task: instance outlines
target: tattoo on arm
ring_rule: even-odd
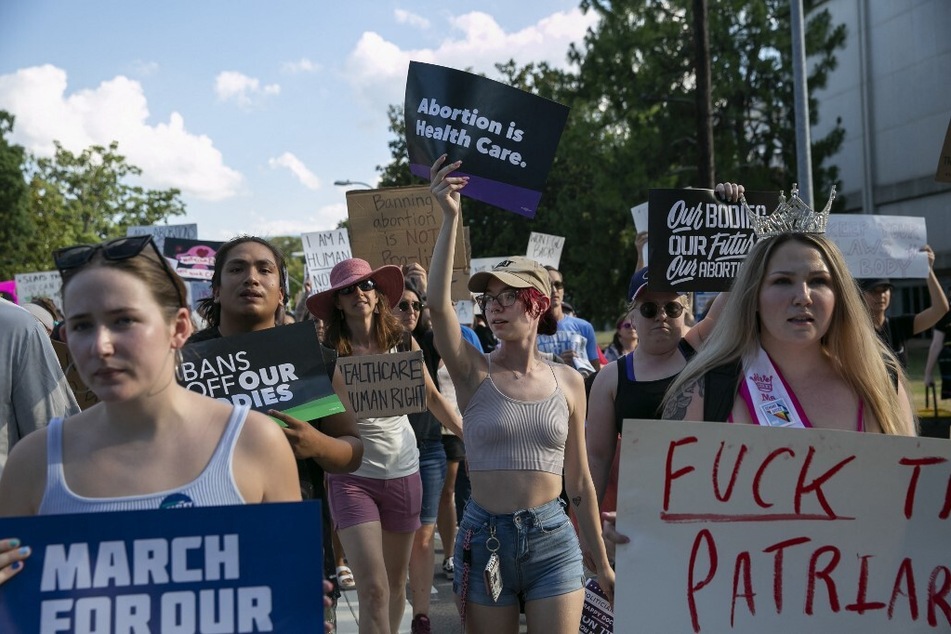
[[[579,507],[580,506],[582,501],[582,497],[580,496],[576,496],[571,498],[572,503],[577,507]]]
[[[663,419],[670,420],[682,420],[685,418],[687,409],[694,397],[694,391],[697,390],[700,398],[703,398],[704,394],[703,380],[702,378],[696,382],[683,388],[679,394],[678,394],[666,404],[663,414]]]

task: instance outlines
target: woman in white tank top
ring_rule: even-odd
[[[300,500],[293,454],[279,427],[262,414],[244,411],[180,387],[175,378],[176,355],[193,330],[185,289],[148,236],[119,238],[101,245],[81,245],[56,251],[53,258],[63,277],[65,332],[70,352],[81,378],[100,400],[95,406],[25,437],[12,451],[0,482],[0,514],[7,516],[159,507],[170,504],[211,505]],[[0,569],[0,583],[13,570]]]
[[[501,344],[489,355],[484,355],[464,341],[450,298],[451,269],[461,209],[459,192],[468,184],[468,177],[455,174],[462,162],[447,163],[445,154],[433,164],[431,190],[443,210],[443,223],[437,239],[429,276],[429,303],[436,345],[452,378],[463,420],[472,492],[456,539],[454,587],[468,632],[517,632],[520,600],[524,602],[529,631],[570,633],[578,631],[584,598],[581,556],[577,537],[558,501],[563,481],[578,521],[582,542],[598,573],[599,585],[613,598],[614,577],[601,538],[597,502],[586,459],[584,434],[585,396],[582,376],[569,366],[548,363],[538,355],[536,335],[555,326],[550,319],[551,284],[547,271],[536,262],[516,256],[497,264],[491,271],[477,273],[469,280],[469,290],[476,293],[491,330]]]

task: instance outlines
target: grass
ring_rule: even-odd
[[[925,412],[925,387],[923,381],[924,368],[931,339],[924,339],[914,338],[907,343],[908,355],[908,366],[907,371],[915,405],[920,413]],[[614,331],[598,331],[596,335],[598,344],[602,349],[611,342]],[[951,401],[939,401],[939,413],[943,416],[951,416]],[[938,392],[940,397],[940,384],[938,384]]]

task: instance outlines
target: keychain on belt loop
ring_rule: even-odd
[[[489,558],[484,571],[486,591],[492,598],[496,603],[502,591],[502,580],[500,572],[500,559],[497,552],[500,548],[500,542],[496,536],[496,528],[494,523],[489,526],[490,534],[485,544],[486,549],[490,552]]]

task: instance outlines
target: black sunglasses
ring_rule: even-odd
[[[403,300],[397,304],[397,307],[400,311],[405,312],[409,311],[411,307],[415,312],[421,312],[425,306],[419,301],[411,301]]]
[[[343,288],[336,293],[341,296],[347,296],[355,292],[358,287],[362,292],[367,292],[376,289],[377,287],[376,283],[371,279],[367,279],[357,283]]]
[[[661,307],[668,318],[675,319],[682,315],[685,308],[683,304],[679,302],[670,302]],[[639,311],[644,318],[651,319],[655,318],[661,308],[656,302],[645,302],[639,306]]]
[[[159,251],[150,235],[118,238],[98,245],[76,245],[59,249],[53,252],[53,259],[56,267],[62,275],[86,265],[90,261],[97,250],[102,250],[104,258],[111,261],[119,261],[133,258],[141,254],[147,245],[151,245],[164,271],[175,288],[179,299],[180,307],[188,307],[186,299],[182,292],[181,287],[176,282],[176,275],[165,258]]]
[[[551,284],[552,288],[556,290],[560,290],[564,288],[564,283],[561,281],[552,281]]]

